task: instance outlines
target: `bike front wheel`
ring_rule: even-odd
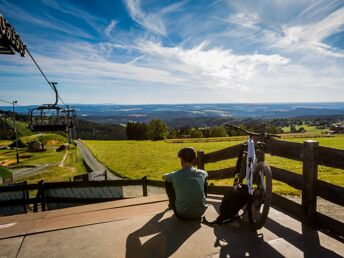
[[[268,215],[271,203],[272,193],[272,178],[271,169],[269,165],[264,162],[259,162],[255,168],[253,178],[253,195],[251,200],[248,205],[248,216],[251,229],[257,230],[263,227]]]

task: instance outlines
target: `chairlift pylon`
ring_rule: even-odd
[[[33,132],[40,132],[63,131],[67,131],[67,130],[75,127],[75,121],[76,115],[75,110],[67,105],[64,107],[58,106],[58,93],[56,87],[57,82],[49,82],[50,86],[54,89],[56,99],[54,104],[44,104],[35,108],[29,110],[28,121],[29,125],[29,129]]]

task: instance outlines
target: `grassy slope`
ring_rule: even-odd
[[[42,179],[46,181],[69,181],[70,177],[85,173],[86,171],[82,164],[82,160],[79,153],[77,153],[74,146],[70,146],[69,149],[68,155],[65,161],[65,166],[61,169],[58,165],[62,159],[65,153],[64,151],[56,152],[56,148],[67,141],[66,138],[60,135],[52,134],[45,134],[44,139],[46,143],[47,152],[28,152],[26,148],[19,149],[20,164],[16,164],[16,153],[15,149],[10,149],[0,150],[0,162],[5,161],[9,161],[13,163],[9,168],[32,167],[42,164],[53,164],[45,169],[38,175],[25,178],[22,181],[26,180],[31,183],[37,182]],[[23,142],[28,142],[40,138],[42,134],[33,135],[22,137]],[[0,146],[5,146],[11,143],[11,141],[0,141]],[[79,158],[75,158],[77,154]]]
[[[46,182],[68,181],[74,176],[86,173],[86,171],[83,165],[81,157],[79,152],[76,152],[76,148],[74,146],[70,146],[66,159],[64,163],[64,167],[58,167],[58,163],[61,161],[62,157],[65,153],[64,151],[60,152],[54,156],[58,156],[62,155],[58,162],[51,166],[45,169],[41,170],[39,175],[29,176],[20,181],[28,181],[28,183],[36,183],[42,179]]]
[[[170,171],[178,169],[180,165],[176,155],[179,149],[186,146],[191,146],[198,150],[204,150],[205,153],[217,150],[240,143],[242,141],[221,141],[221,139],[217,142],[202,142],[203,139],[192,140],[187,138],[185,141],[181,140],[172,140],[155,142],[147,141],[85,141],[86,145],[90,148],[98,160],[102,162],[113,171],[119,175],[133,179],[140,178],[145,175],[152,179],[160,180],[162,175]],[[339,185],[344,186],[344,174],[342,170],[328,168],[319,166],[319,178]],[[267,155],[267,161],[272,165],[280,167],[297,173],[301,173],[303,163]],[[342,149],[344,149],[344,136],[317,138],[321,145]],[[299,194],[299,191],[292,188],[282,183],[274,181],[274,191],[289,194]],[[236,159],[219,162],[206,165],[206,170],[210,170],[227,167],[234,166]],[[231,180],[220,180],[218,181],[211,181],[217,185],[231,184]],[[292,138],[287,140],[301,142],[308,138]]]

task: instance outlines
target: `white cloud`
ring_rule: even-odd
[[[148,13],[144,11],[141,7],[141,0],[126,0],[127,8],[132,19],[143,27],[149,31],[163,36],[167,36],[166,26],[164,22],[163,16],[177,10],[187,3],[184,1],[172,4],[157,11]]]
[[[260,22],[260,20],[257,14],[253,13],[236,13],[232,15],[226,20],[231,23],[232,23],[245,27],[252,27],[254,28],[256,24]]]
[[[320,55],[331,57],[344,58],[344,52],[333,48],[322,41],[327,38],[327,37],[336,33],[344,30],[344,7],[331,14],[322,20],[311,24],[295,26],[283,26],[283,36],[276,42],[275,46],[286,49],[290,48],[293,50],[310,51],[315,52]]]
[[[242,86],[244,82],[249,80],[253,75],[261,70],[272,70],[281,65],[286,65],[289,61],[288,59],[279,55],[264,55],[260,54],[246,55],[242,55],[234,54],[232,51],[220,48],[209,48],[208,50],[206,41],[190,49],[184,49],[180,47],[163,47],[160,43],[156,43],[149,41],[140,41],[137,46],[140,51],[146,55],[155,57],[155,60],[159,60],[160,64],[167,63],[168,69],[182,72],[193,78],[198,78],[199,81],[203,81],[202,85],[209,87],[223,87],[230,88]]]
[[[48,29],[59,31],[74,37],[80,37],[90,39],[94,37],[83,30],[64,21],[47,14],[43,17],[36,15],[30,13],[20,8],[13,4],[6,1],[2,1],[3,5],[6,9],[6,17],[10,16],[27,24],[31,24],[34,26],[39,26]],[[2,7],[1,4],[0,2],[0,7]]]
[[[165,36],[166,34],[166,30],[165,25],[162,20],[160,16],[158,14],[150,13],[146,13],[141,9],[140,2],[139,0],[127,0],[126,2],[129,13],[133,20],[134,20],[142,26],[151,31],[155,33],[160,34]]]
[[[109,38],[111,35],[111,33],[116,26],[118,22],[114,19],[112,20],[111,20],[110,24],[107,26],[104,32],[106,36],[107,35]]]

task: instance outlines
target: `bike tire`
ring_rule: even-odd
[[[254,181],[253,181],[256,186],[254,189],[254,194],[251,201],[248,205],[248,217],[250,226],[253,230],[257,230],[263,227],[268,216],[271,203],[272,195],[272,178],[271,169],[269,165],[265,162],[261,162],[257,164],[257,165],[254,171]],[[261,195],[262,189],[261,180],[258,172],[262,172],[264,176],[265,185],[264,196]],[[259,217],[257,217],[257,207],[259,207]]]

